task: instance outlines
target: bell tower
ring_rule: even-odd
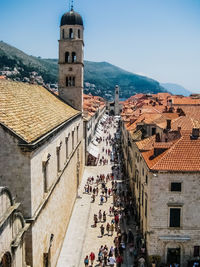
[[[83,32],[84,30],[82,17],[74,11],[72,4],[71,10],[63,15],[61,19],[60,28],[59,53],[59,96],[77,110],[82,111],[83,101],[83,82],[84,66],[83,55],[84,49]]]
[[[115,116],[118,115],[119,115],[119,87],[120,86],[116,85],[115,90],[115,102],[114,106],[115,110]]]

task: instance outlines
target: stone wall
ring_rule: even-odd
[[[146,234],[146,243],[148,255],[160,255],[162,262],[167,262],[167,254],[168,248],[181,248],[181,266],[187,266],[187,261],[193,256],[194,246],[200,246],[200,227],[198,222],[200,221],[200,200],[199,196],[200,178],[199,173],[163,172],[154,173],[149,170],[143,159],[139,156],[138,162],[136,159],[136,164],[138,171],[138,181],[136,178],[135,191],[136,202],[138,209],[138,213],[140,216],[140,226],[145,237]],[[181,227],[173,228],[169,226],[170,212],[170,208],[175,208],[177,207],[181,208]],[[181,192],[171,192],[170,188],[171,182],[181,182],[182,188]],[[145,207],[146,203],[145,200],[147,200],[147,217],[145,214]],[[146,181],[146,174],[147,176],[147,184]]]
[[[7,130],[0,125],[0,171],[1,169],[0,178],[0,186],[7,186],[11,192],[12,196],[17,200],[17,202],[21,203],[21,208],[23,211],[24,216],[29,217],[31,216],[31,192],[30,169],[30,152],[23,152],[18,145],[19,140]]]
[[[34,216],[30,233],[29,238],[27,238],[27,263],[34,267],[42,266],[44,258],[44,253],[51,253],[51,267],[56,266],[57,261],[64,237],[70,218],[73,207],[77,194],[77,189],[81,181],[83,169],[83,130],[82,119],[80,116],[65,127],[62,131],[51,139],[31,155],[31,175],[32,197],[32,214]],[[42,163],[48,153],[51,155],[48,164],[48,190],[45,194],[43,185],[44,181],[44,176],[42,167]],[[60,172],[57,171],[57,157],[56,150],[60,145]],[[68,135],[68,157],[66,157],[66,146],[65,139]],[[74,131],[74,149],[72,149],[72,131]],[[51,250],[50,247],[50,238],[52,233],[54,237],[52,243]],[[79,130],[78,139],[77,138],[77,125]]]
[[[26,266],[25,263],[24,244],[25,246],[24,237],[24,232],[26,231],[27,227],[24,222],[22,215],[17,210],[20,204],[17,204],[12,201],[12,197],[10,193],[6,187],[6,189],[1,187],[0,190],[0,205],[1,209],[0,214],[0,265],[1,267],[1,262],[6,255],[10,255],[11,262],[13,267],[22,267]]]

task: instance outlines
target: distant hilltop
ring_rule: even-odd
[[[84,78],[84,91],[86,94],[91,93],[102,97],[108,100],[113,99],[114,92],[114,88],[117,83],[120,87],[120,98],[126,99],[133,95],[138,93],[153,94],[170,91],[171,93],[169,86],[167,89],[157,81],[147,77],[131,73],[106,62],[97,62],[85,61]],[[40,57],[30,56],[18,49],[1,41],[0,44],[0,75],[3,75],[11,79],[19,81],[35,83],[39,84],[56,91],[58,86],[58,68],[57,59],[43,59]],[[182,93],[180,89],[179,94],[185,94],[184,89]],[[172,89],[173,91],[174,85]]]

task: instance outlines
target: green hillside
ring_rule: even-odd
[[[142,76],[131,73],[117,67],[106,62],[95,62],[85,61],[85,92],[94,94],[99,95],[108,99],[111,99],[113,95],[115,85],[120,85],[120,98],[127,98],[134,94],[139,93],[154,93],[166,91],[158,82],[152,79]],[[0,42],[0,69],[1,71],[4,67],[8,67],[13,69],[16,68],[20,73],[16,75],[21,81],[25,77],[29,77],[31,72],[35,71],[42,76],[45,83],[57,83],[58,69],[57,59],[43,59],[38,57],[30,56],[12,46],[9,45],[3,42]]]

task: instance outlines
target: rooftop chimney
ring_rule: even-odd
[[[171,120],[169,118],[167,121],[167,128],[166,126],[167,130],[169,130],[171,129]]]
[[[191,139],[198,139],[200,135],[200,129],[198,128],[193,128],[192,131]]]
[[[160,136],[160,134],[158,133],[156,133],[156,142],[160,142],[161,141]]]

